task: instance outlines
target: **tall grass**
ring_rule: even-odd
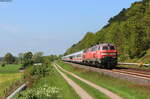
[[[14,83],[22,78],[22,74],[20,73],[15,73],[13,74],[0,74],[0,96],[4,96],[6,94],[3,92],[7,89]]]

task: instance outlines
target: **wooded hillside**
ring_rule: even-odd
[[[65,54],[68,54],[79,51],[86,48],[90,47],[99,43],[106,42],[115,44],[119,52],[121,58],[124,59],[128,58],[132,59],[135,58],[139,58],[145,55],[147,50],[150,48],[150,0],[144,0],[142,1],[133,3],[130,8],[126,9],[124,9],[117,15],[109,19],[108,24],[102,28],[102,29],[95,33],[88,32],[81,41],[80,41],[76,44],[75,44],[70,48],[67,50]]]

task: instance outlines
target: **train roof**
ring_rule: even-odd
[[[62,57],[66,57],[75,56],[80,54],[84,54],[83,53],[84,50],[77,52],[64,56]]]
[[[81,51],[70,54],[69,55],[63,56],[63,58],[66,57],[75,56],[79,54],[81,54],[85,51],[94,47],[99,46],[115,46],[113,44],[109,43],[101,43],[99,44],[98,44],[89,48],[85,49],[86,50],[81,50]]]

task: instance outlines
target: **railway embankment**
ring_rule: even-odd
[[[110,76],[124,80],[130,81],[138,84],[149,85],[150,85],[150,75],[149,74],[145,74],[141,73],[143,74],[137,73],[133,73],[136,71],[130,71],[130,73],[125,71],[121,71],[120,69],[120,71],[110,70],[102,69],[89,66],[81,65],[80,64],[68,63],[75,67],[81,68],[89,70],[96,72],[105,74],[106,75]]]
[[[91,82],[103,87],[104,88],[105,88],[122,97],[125,99],[149,99],[150,97],[149,93],[150,91],[150,85],[144,84],[138,84],[134,82],[130,82],[126,80],[118,79],[118,78],[106,75],[103,73],[101,73],[97,71],[93,71],[92,68],[88,68],[88,66],[79,66],[81,65],[75,66],[77,64],[70,64],[62,62],[58,62],[59,65],[66,70],[75,74],[78,76],[90,81],[91,81]],[[87,68],[89,69],[86,69]]]

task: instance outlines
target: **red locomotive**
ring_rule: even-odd
[[[104,44],[99,44],[90,48],[86,49],[82,51],[78,52],[62,57],[62,60],[66,61],[79,63],[91,65],[96,66],[102,68],[106,68],[110,69],[115,67],[117,64],[117,51],[114,46],[114,45],[107,43],[102,43]]]

